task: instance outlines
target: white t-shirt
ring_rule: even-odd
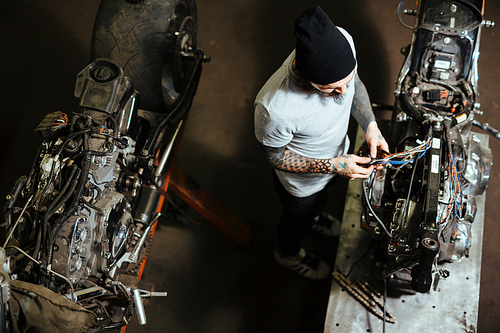
[[[313,94],[302,91],[298,84],[298,78],[292,69],[292,63],[295,58],[294,50],[278,70],[273,74],[259,92],[254,103],[255,107],[254,121],[256,138],[262,144],[269,147],[284,147],[300,155],[311,158],[326,159],[337,157],[346,153],[349,147],[349,141],[347,133],[353,99],[355,91],[354,76],[348,86],[341,103],[332,98],[319,94]],[[306,197],[322,190],[334,175],[318,173],[300,174],[276,170],[277,175],[283,185],[288,192],[297,197]],[[344,29],[339,28],[351,45],[355,58],[356,54],[352,38]]]

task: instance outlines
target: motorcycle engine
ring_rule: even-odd
[[[62,225],[55,236],[52,263],[52,269],[65,276],[75,285],[82,283],[89,277],[99,277],[108,270],[119,257],[125,253],[128,248],[127,240],[133,233],[134,227],[130,204],[125,196],[116,190],[116,183],[120,173],[120,167],[116,161],[120,153],[126,156],[131,148],[120,149],[116,146],[110,147],[109,142],[103,137],[98,136],[90,138],[90,150],[100,152],[106,152],[104,156],[92,156],[88,179],[87,192],[83,198],[87,204],[83,205],[75,215],[71,215]],[[131,143],[131,139],[127,138],[127,142]]]
[[[468,136],[464,138],[465,144],[461,145],[462,148],[457,147],[454,151],[454,157],[461,169],[461,182],[463,189],[463,197],[460,205],[461,209],[460,218],[454,223],[451,214],[447,219],[443,219],[441,225],[440,249],[438,261],[459,261],[464,257],[468,257],[472,239],[471,228],[476,216],[477,209],[476,196],[483,194],[486,188],[489,179],[492,162],[492,158],[491,149],[484,144],[476,134],[468,132]],[[439,216],[445,216],[449,200],[451,195],[451,178],[449,174],[444,181],[443,191],[439,199]],[[459,131],[455,130],[455,138],[459,137]],[[467,152],[462,155],[462,149]]]
[[[471,227],[476,215],[477,208],[476,197],[485,191],[489,178],[492,161],[491,151],[480,139],[477,135],[464,128],[454,127],[450,133],[452,144],[453,155],[458,168],[455,178],[446,171],[441,181],[441,189],[438,200],[438,216],[437,221],[440,228],[439,237],[440,248],[438,258],[438,262],[449,261],[458,261],[468,256],[471,245]],[[422,202],[410,198],[407,203],[406,193],[397,194],[398,199],[393,202],[384,201],[387,186],[395,193],[406,184],[410,183],[411,171],[402,169],[397,172],[385,167],[376,171],[368,182],[372,184],[370,191],[369,198],[371,206],[383,216],[385,216],[387,230],[394,237],[388,240],[386,251],[387,255],[396,263],[408,257],[412,249],[417,247],[418,243],[411,229],[417,228],[420,223],[420,215],[424,208]],[[450,203],[453,193],[452,181],[459,177],[463,196],[460,205],[461,212],[450,212]],[[376,221],[369,218],[368,223],[377,233],[381,233]]]

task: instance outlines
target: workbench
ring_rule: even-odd
[[[389,333],[430,332],[450,333],[463,332],[476,332],[478,315],[480,284],[481,258],[484,220],[485,192],[483,195],[477,196],[477,213],[471,229],[472,239],[469,257],[457,262],[441,264],[437,267],[449,271],[450,275],[446,279],[440,278],[438,284],[435,277],[433,286],[428,293],[411,293],[388,294],[386,300],[386,308],[395,317],[396,323],[386,323],[368,310],[333,278],[324,328],[324,333],[337,332],[385,332]],[[377,290],[383,295],[384,291],[383,282],[374,280],[370,275],[374,259],[374,250],[370,247],[372,235],[366,230],[361,228],[360,220],[363,209],[361,204],[362,194],[362,180],[352,180],[348,185],[341,232],[334,271],[341,271],[355,286],[354,279],[358,278],[378,286]],[[364,141],[363,132],[358,130],[355,150]],[[484,144],[488,145],[488,136],[476,133]]]

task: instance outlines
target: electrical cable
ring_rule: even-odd
[[[387,332],[386,331],[386,310],[387,292],[387,278],[384,278],[384,286],[383,303],[383,333]]]
[[[377,162],[376,164],[403,164],[405,165],[409,163],[415,162],[413,169],[412,175],[409,186],[408,193],[402,213],[402,218],[403,218],[407,208],[409,199],[411,192],[416,171],[417,164],[416,162],[428,151],[429,147],[430,139],[430,135],[426,141],[422,144],[412,149],[399,153],[395,153],[385,157]],[[389,238],[394,238],[388,231],[384,224],[374,211],[369,200],[368,195],[367,184],[367,180],[365,179],[362,186],[366,203],[371,213],[377,221],[384,231]],[[421,154],[411,160],[403,161],[390,161],[392,158],[405,156],[404,159],[417,153]]]
[[[54,157],[52,164],[50,173],[49,178],[46,185],[40,194],[35,198],[34,202],[37,202],[47,191],[49,187],[53,180],[56,162],[59,156],[67,143],[76,136],[84,134],[92,130],[90,129],[86,129],[81,131],[71,134],[65,138],[64,142],[62,143]]]
[[[355,266],[369,254],[373,244],[373,239],[372,239],[368,248],[365,252],[359,259],[354,262],[346,276],[347,277],[349,277],[353,270]]]
[[[110,134],[102,132],[100,132],[95,134],[100,135],[102,135],[111,138],[116,141],[122,144],[123,146],[119,148],[123,149],[129,146],[128,142],[122,139]]]
[[[413,167],[413,170],[412,175],[410,181],[408,192],[404,207],[403,208],[401,217],[402,221],[402,222],[406,215],[406,210],[408,206],[409,198],[410,200],[411,191],[413,184],[414,179],[416,172],[418,160],[418,158]],[[421,157],[420,155],[419,159]]]
[[[429,150],[430,137],[428,137],[426,141],[411,149],[396,153],[390,154],[386,152],[386,156],[382,158],[378,159],[372,159],[369,163],[365,164],[368,166],[373,165],[387,165],[395,166],[399,169],[409,163],[413,162],[417,159],[419,159]],[[399,160],[393,160],[395,159],[401,159]],[[419,152],[420,154],[416,156]]]
[[[372,207],[370,201],[369,203],[369,198],[366,183],[367,185],[367,181],[368,180],[364,179],[362,185],[363,190],[366,203],[371,213],[375,218],[386,234],[389,238],[393,238],[393,237],[388,231],[386,227],[374,211]]]
[[[76,296],[73,284],[68,278],[63,275],[56,272],[46,267],[45,269],[52,274],[64,280],[69,284],[71,291],[72,296],[74,297],[73,301],[76,302],[77,300],[77,296]],[[18,247],[13,245],[8,245],[10,246],[4,246],[4,248],[13,248],[25,255],[27,258],[39,265],[41,264],[41,261],[39,261],[34,258],[25,252],[25,251]]]

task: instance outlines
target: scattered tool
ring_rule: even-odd
[[[366,282],[358,278],[355,279],[356,283],[358,284],[359,288],[351,283],[351,282],[344,274],[339,271],[332,272],[333,277],[339,284],[341,286],[359,302],[370,312],[379,318],[384,320],[384,305],[381,299],[381,295],[376,291]],[[396,320],[392,313],[385,309],[385,321],[391,323],[396,323]]]

